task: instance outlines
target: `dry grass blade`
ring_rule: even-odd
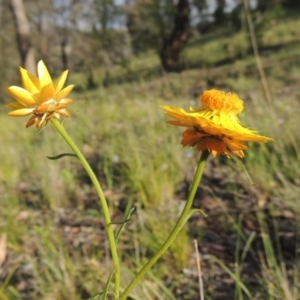
[[[196,256],[196,260],[198,276],[199,285],[200,299],[200,300],[204,300],[203,284],[201,268],[200,258],[200,254],[198,250],[198,244],[197,240],[194,240],[194,244]]]
[[[0,267],[2,266],[6,258],[7,251],[6,250],[6,243],[7,237],[6,233],[4,233],[1,235],[0,242]]]

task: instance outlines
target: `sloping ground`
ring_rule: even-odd
[[[298,227],[300,183],[299,178],[299,68],[300,64],[298,50],[295,44],[290,44],[285,48],[278,47],[278,52],[264,52],[263,62],[274,98],[274,106],[278,113],[274,121],[268,107],[258,99],[263,99],[261,88],[253,57],[217,67],[196,69],[178,74],[172,74],[135,85],[114,86],[94,91],[92,101],[97,100],[99,107],[105,100],[111,104],[106,111],[102,106],[97,110],[91,105],[84,109],[82,114],[74,115],[73,120],[84,119],[88,134],[83,140],[92,143],[90,160],[105,188],[105,192],[113,212],[113,220],[118,222],[123,220],[125,212],[131,204],[137,208],[121,237],[120,252],[124,266],[122,277],[127,280],[133,276],[133,270],[138,269],[146,257],[150,256],[159,241],[153,247],[144,240],[154,230],[143,225],[143,214],[152,214],[154,222],[159,218],[155,209],[144,204],[142,199],[152,188],[150,178],[146,178],[150,188],[131,186],[126,182],[129,170],[121,162],[114,171],[122,178],[113,188],[109,188],[106,175],[99,171],[99,159],[110,159],[110,142],[121,143],[109,138],[118,134],[126,139],[127,123],[134,123],[137,127],[128,127],[144,138],[140,141],[148,147],[144,127],[150,125],[158,131],[153,131],[155,147],[161,146],[162,137],[157,138],[156,134],[167,129],[156,125],[157,107],[153,113],[149,102],[173,103],[182,97],[186,108],[198,105],[198,96],[205,89],[214,87],[237,92],[245,101],[250,113],[246,123],[252,127],[252,118],[261,122],[277,141],[268,148],[250,148],[246,155],[245,162],[248,167],[257,160],[251,174],[255,186],[250,185],[241,167],[224,157],[208,161],[203,181],[195,199],[194,206],[203,210],[208,216],[194,215],[187,224],[189,240],[178,239],[179,243],[185,243],[192,248],[194,238],[198,241],[206,299],[273,299],[299,299],[299,232]],[[97,196],[91,187],[89,181],[76,164],[67,160],[50,168],[44,160],[45,150],[56,153],[62,149],[55,144],[50,131],[33,137],[19,141],[26,134],[17,129],[12,136],[3,126],[1,134],[2,141],[3,175],[0,190],[0,226],[6,230],[8,238],[6,244],[2,242],[0,249],[7,256],[0,264],[0,299],[59,299],[86,299],[101,289],[112,268],[103,219],[99,211]],[[185,252],[181,261],[177,262],[176,251],[172,248],[163,258],[161,262],[135,292],[137,299],[147,300],[162,299],[199,299],[199,292],[195,253],[191,250]],[[174,207],[178,209],[184,203],[193,174],[193,165],[186,165],[184,170],[180,169],[187,177],[178,184],[174,197],[162,209],[160,217],[169,233],[169,217]],[[50,192],[58,208],[51,208],[46,194]],[[44,180],[45,170],[53,173],[51,182]],[[124,116],[136,106],[129,122]],[[173,148],[171,133],[164,132]],[[80,130],[72,132],[81,141]],[[115,109],[121,110],[121,123]],[[109,122],[102,114],[102,109],[108,114]],[[4,164],[10,156],[12,165]],[[143,106],[147,114],[139,114]],[[94,142],[102,131],[101,140]],[[175,143],[180,141],[180,130]],[[39,150],[31,157],[34,148]],[[17,182],[8,182],[7,177]]]
[[[194,207],[203,210],[208,216],[194,215],[188,223],[190,239],[197,239],[201,260],[204,288],[207,299],[221,300],[238,299],[239,292],[243,294],[245,299],[266,299],[267,294],[266,275],[275,285],[274,270],[275,266],[268,259],[267,255],[273,255],[263,242],[262,236],[268,233],[280,268],[284,267],[288,279],[292,284],[297,259],[296,252],[299,248],[296,216],[289,208],[276,207],[276,203],[282,203],[282,199],[276,199],[276,195],[267,195],[258,182],[257,186],[250,186],[242,170],[235,170],[234,164],[221,163],[222,161],[212,160],[208,162],[202,183],[195,198]],[[44,242],[51,243],[54,248],[60,248],[67,252],[61,255],[60,250],[53,251],[51,255],[58,256],[58,261],[67,257],[74,265],[80,259],[79,267],[83,269],[91,264],[91,257],[95,249],[100,249],[99,261],[94,260],[94,268],[111,268],[103,219],[88,213],[97,201],[97,196],[93,193],[82,194],[82,202],[86,207],[80,209],[71,207],[56,211],[41,209],[19,211],[16,217],[20,225],[24,223],[44,227],[51,223],[51,230],[57,233],[56,240],[45,238]],[[0,278],[2,285],[10,276],[10,282],[21,296],[15,299],[35,299],[38,295],[38,284],[33,260],[40,260],[41,268],[40,272],[51,272],[51,260],[47,261],[47,257],[40,246],[41,241],[37,235],[31,235],[28,239],[24,236],[20,237],[23,241],[22,251],[16,252],[12,249],[8,249],[7,258],[1,267]],[[171,275],[164,281],[172,289],[175,299],[199,300],[198,278],[195,255],[192,251],[189,260],[179,273]],[[133,252],[132,233],[138,225],[137,215],[135,212],[121,239],[124,254]],[[176,201],[184,201],[192,174],[191,172],[187,179],[178,186]],[[67,284],[67,276],[62,265],[57,280],[61,280]],[[85,289],[81,288],[81,299],[86,299],[91,296]],[[20,197],[28,198],[28,191],[24,187],[20,192]],[[114,200],[121,199],[124,194],[120,191],[115,191]],[[122,219],[122,212],[117,210],[114,219]],[[56,299],[69,299],[63,294],[56,293]],[[281,294],[273,299],[283,299]],[[178,283],[175,287],[172,283],[173,279]],[[108,198],[113,195],[113,191],[107,194]]]

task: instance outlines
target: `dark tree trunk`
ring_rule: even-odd
[[[232,11],[230,15],[231,21],[236,31],[240,31],[242,28],[242,20],[243,8],[242,3],[239,3]]]
[[[188,40],[189,36],[189,18],[190,8],[188,0],[179,0],[177,5],[176,12],[174,20],[174,27],[172,32],[169,37],[164,36],[162,50],[160,56],[162,65],[166,71],[170,72],[175,71],[180,71],[181,69],[180,63],[179,59],[180,53]]]
[[[274,0],[261,0],[259,1],[258,1],[256,9],[258,11],[263,12],[267,11],[270,7],[273,7],[276,3],[278,1]]]
[[[30,35],[30,27],[25,11],[23,0],[11,0],[11,5],[15,21],[16,26],[17,40],[20,54],[21,58],[21,65],[30,72],[35,73],[36,71],[34,52],[31,42]]]
[[[68,56],[67,52],[68,40],[68,34],[66,30],[63,30],[61,40],[61,56],[63,68],[63,70],[67,70],[69,68],[68,63]]]
[[[226,22],[226,18],[225,9],[226,1],[224,0],[217,0],[217,7],[214,13],[215,23],[218,26],[224,25]]]
[[[283,6],[289,9],[299,9],[300,7],[300,1],[298,0],[282,0],[282,2]]]

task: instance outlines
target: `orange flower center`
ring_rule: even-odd
[[[226,93],[215,89],[211,89],[204,92],[201,97],[201,100],[204,108],[213,111],[223,112],[225,113],[237,115],[239,113],[243,110],[243,102],[236,94],[232,93]]]

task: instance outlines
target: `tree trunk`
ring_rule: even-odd
[[[224,0],[217,0],[217,7],[214,13],[215,23],[217,26],[221,26],[225,24],[226,22],[226,16],[225,9],[226,1]]]
[[[60,47],[61,45],[61,56],[63,68],[63,70],[65,70],[69,69],[68,60],[67,47],[68,49],[68,34],[67,29],[62,29],[62,33],[61,42]]]
[[[173,71],[180,71],[181,68],[179,59],[180,53],[188,40],[189,36],[189,17],[190,9],[188,0],[179,0],[177,5],[176,12],[174,20],[174,27],[172,32],[170,36],[168,37],[165,36],[163,40],[163,45],[160,57],[162,65],[166,71],[172,72]]]
[[[11,5],[15,21],[16,29],[16,33],[18,46],[21,59],[21,65],[27,70],[33,73],[37,72],[36,71],[35,60],[33,48],[31,43],[30,34],[30,27],[25,11],[23,0],[11,0]]]

